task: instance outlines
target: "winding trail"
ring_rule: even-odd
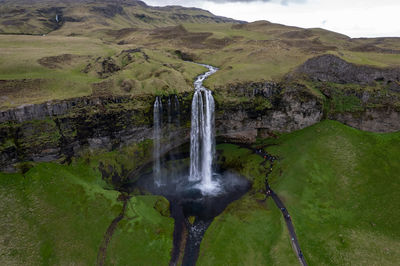
[[[124,204],[123,202],[123,207],[119,215],[112,221],[107,230],[104,236],[103,240],[101,244],[98,252],[97,261],[96,265],[101,266],[105,265],[106,254],[107,248],[109,243],[118,224],[124,217],[129,197],[125,197],[123,198]]]
[[[307,266],[307,264],[300,247],[290,215],[286,207],[283,203],[279,197],[271,188],[268,181],[268,176],[272,171],[274,163],[277,159],[276,157],[269,154],[265,152],[260,149],[253,149],[252,147],[253,152],[261,156],[265,159],[262,163],[263,164],[270,160],[271,165],[266,174],[265,182],[266,194],[266,199],[269,195],[273,199],[276,205],[281,211],[287,226],[288,230],[291,240],[292,247],[301,265]]]

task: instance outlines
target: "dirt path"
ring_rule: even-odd
[[[268,160],[271,164],[271,165],[266,174],[265,183],[266,193],[266,197],[270,196],[274,201],[276,205],[281,211],[287,226],[288,230],[291,240],[292,247],[301,265],[307,266],[307,264],[301,250],[290,215],[286,207],[280,199],[278,195],[272,190],[268,182],[268,176],[272,171],[274,163],[277,159],[276,157],[269,154],[260,149],[252,149],[254,153],[258,154],[264,158],[263,164],[264,166]]]
[[[97,261],[96,265],[101,266],[103,266],[105,263],[107,248],[110,241],[116,228],[118,223],[124,218],[126,208],[129,198],[130,197],[125,197],[123,198],[124,204],[123,202],[123,207],[119,215],[112,221],[107,230],[104,236],[103,240],[101,244],[98,252]]]

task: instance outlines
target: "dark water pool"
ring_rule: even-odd
[[[175,219],[174,238],[174,246],[172,254],[171,265],[176,264],[180,258],[182,260],[183,265],[195,265],[197,260],[200,244],[205,232],[215,217],[222,213],[229,203],[240,198],[249,190],[251,185],[249,181],[243,177],[231,171],[220,171],[216,170],[213,175],[213,181],[218,184],[218,188],[211,193],[205,193],[201,189],[200,182],[188,182],[189,168],[189,153],[184,149],[180,148],[164,156],[162,160],[162,181],[163,185],[158,186],[154,180],[151,168],[148,168],[132,186],[132,188],[138,188],[143,191],[147,191],[156,195],[161,195],[167,198],[170,202],[171,215]],[[184,250],[183,261],[181,254],[181,250],[184,245]],[[218,169],[217,165],[214,169]]]

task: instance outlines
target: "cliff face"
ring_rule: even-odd
[[[289,75],[289,79],[298,75],[310,79],[318,90],[323,94],[326,99],[326,117],[330,119],[336,120],[353,127],[363,130],[375,132],[394,132],[400,130],[400,68],[380,68],[368,66],[361,66],[349,63],[340,58],[333,55],[323,55],[310,59]]]
[[[108,98],[92,97],[50,102],[36,105],[28,105],[0,112],[0,169],[12,171],[15,163],[25,161],[41,161],[68,160],[69,157],[77,155],[85,149],[102,149],[111,150],[126,145],[153,138],[153,106],[154,98],[150,96],[141,98],[118,97]],[[299,88],[282,89],[277,83],[256,83],[249,86],[238,86],[232,89],[230,99],[239,99],[246,95],[246,101],[239,104],[234,104],[224,101],[221,97],[225,92],[215,92],[216,104],[216,127],[217,135],[237,141],[252,142],[260,132],[287,132],[303,128],[320,121],[322,114],[322,102]],[[180,103],[180,127],[172,126],[166,122],[163,130],[162,149],[166,151],[172,147],[189,141],[190,131],[191,94],[178,95]],[[168,96],[162,97],[163,107],[167,106]],[[163,120],[168,121],[166,108],[164,108]]]
[[[136,143],[153,138],[153,96],[138,98],[120,97],[104,98],[92,97],[50,102],[36,105],[28,105],[6,111],[0,112],[0,169],[7,171],[15,171],[14,164],[25,161],[64,161],[86,150],[112,150],[131,143]],[[400,131],[400,117],[398,112],[392,108],[379,108],[361,109],[356,112],[340,112],[326,113],[326,100],[323,96],[314,94],[303,85],[298,84],[288,85],[264,82],[264,83],[237,84],[224,88],[217,88],[214,93],[216,104],[215,120],[217,137],[237,142],[254,142],[257,137],[265,137],[278,132],[289,132],[307,127],[320,121],[325,116],[342,122],[359,129],[378,132]],[[178,95],[180,106],[180,127],[164,123],[161,153],[190,140],[191,94]],[[162,98],[163,106],[167,106],[168,96]],[[164,109],[163,120],[168,121],[166,108]]]
[[[1,112],[0,117],[2,123],[0,127],[0,167],[4,169],[8,168],[14,163],[20,161],[48,161],[67,158],[77,154],[85,148],[95,149],[99,148],[112,149],[133,142],[138,142],[148,137],[152,133],[151,124],[152,114],[150,106],[146,106],[146,99],[132,99],[120,97],[121,98],[81,98],[62,101],[49,102],[44,104],[23,106],[15,109]]]
[[[217,137],[238,142],[254,142],[257,137],[266,137],[277,132],[289,132],[307,127],[327,118],[336,120],[358,129],[376,132],[392,132],[400,130],[400,97],[396,89],[398,82],[397,70],[389,69],[374,69],[355,66],[333,56],[329,55],[309,60],[296,72],[309,77],[311,84],[288,79],[284,83],[264,82],[228,85],[222,88],[214,88],[214,94],[216,105],[215,120]],[[51,161],[56,160],[65,161],[87,149],[92,150],[101,149],[112,150],[122,146],[153,138],[153,110],[154,96],[149,95],[140,97],[86,97],[24,106],[0,112],[0,169],[13,172],[15,163],[27,161]],[[189,141],[190,135],[191,103],[192,94],[186,93],[177,96],[180,104],[179,125],[164,122],[161,153],[171,148]],[[162,96],[163,107],[168,106],[168,100],[172,96]],[[163,121],[169,121],[166,107],[163,113]],[[349,76],[343,70],[356,72]],[[378,86],[370,87],[378,82],[384,82]]]
[[[400,112],[390,107],[380,107],[378,108],[368,108],[362,111],[358,112],[350,113],[351,112],[338,113],[330,116],[331,119],[336,120],[342,123],[361,130],[367,131],[384,133],[391,132],[396,132],[400,130]]]
[[[242,102],[217,102],[216,124],[217,134],[228,139],[244,142],[254,142],[257,136],[264,137],[274,132],[289,132],[307,127],[320,121],[323,115],[323,103],[322,99],[313,95],[300,85],[283,87],[283,84],[271,83],[266,82],[264,83],[240,84],[229,88],[228,92],[216,90],[216,99],[219,100],[222,94],[224,98],[232,97],[246,100]]]

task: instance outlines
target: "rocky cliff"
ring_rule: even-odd
[[[25,161],[39,161],[68,160],[69,157],[77,155],[85,149],[100,149],[111,150],[126,145],[153,138],[152,126],[153,122],[153,95],[139,98],[121,97],[111,97],[107,98],[91,97],[79,98],[61,101],[54,101],[41,104],[21,106],[17,108],[0,112],[0,169],[12,171],[15,163]],[[230,92],[225,90],[216,90],[215,95],[217,104],[216,111],[216,128],[218,136],[244,142],[252,142],[260,132],[287,132],[303,128],[320,121],[322,114],[322,101],[304,91],[304,88],[297,87],[282,89],[281,85],[274,83],[255,83],[249,86],[245,85],[230,88]],[[180,102],[180,127],[176,128],[165,123],[164,136],[162,143],[163,150],[167,150],[172,147],[189,141],[191,100],[192,94],[186,94],[177,95]],[[162,96],[163,105],[167,106],[168,96]],[[232,101],[243,98],[247,100],[233,105]],[[164,110],[164,121],[168,121],[167,116],[167,110]],[[169,143],[171,138],[177,140],[176,143]],[[224,99],[227,95],[229,100]]]
[[[295,73],[300,73],[305,74],[315,81],[332,82],[342,84],[348,83],[364,85],[373,85],[377,83],[393,91],[400,92],[400,68],[380,68],[362,65],[356,65],[348,62],[334,55],[328,54],[312,58],[307,61],[297,69]]]
[[[257,136],[265,137],[274,132],[289,132],[307,127],[320,121],[323,115],[323,103],[322,98],[311,94],[305,87],[298,84],[294,85],[287,85],[270,82],[263,82],[261,83],[240,84],[229,86],[229,90],[223,89],[216,89],[215,94],[217,102],[216,124],[217,134],[225,138],[237,141],[246,142],[254,142]]]
[[[66,160],[70,157],[78,154],[86,149],[102,149],[111,150],[128,144],[145,140],[152,137],[152,105],[153,97],[131,98],[127,97],[93,98],[92,97],[50,102],[36,105],[29,105],[1,112],[0,117],[1,121],[0,128],[0,168],[11,170],[14,163],[24,161],[39,161]],[[174,130],[171,134],[175,134]]]
[[[325,99],[325,117],[331,119],[339,121],[347,125],[363,130],[375,132],[395,132],[400,130],[400,68],[380,68],[362,65],[361,66],[350,63],[336,56],[328,54],[312,58],[307,61],[286,77],[290,80],[303,79],[307,80],[309,84],[324,95]]]
[[[217,137],[238,142],[253,142],[258,137],[265,137],[281,132],[289,132],[310,126],[325,118],[337,120],[358,129],[379,132],[391,132],[400,130],[400,96],[396,88],[399,78],[395,69],[377,69],[353,65],[330,55],[326,55],[311,59],[280,83],[272,82],[256,82],[230,85],[214,88],[214,95],[217,109],[215,114]],[[50,161],[57,160],[64,161],[86,150],[96,150],[100,149],[111,150],[130,144],[153,138],[153,94],[139,97],[85,97],[23,106],[0,112],[0,169],[13,171],[16,163],[26,161]],[[179,127],[165,123],[162,144],[163,151],[189,141],[190,125],[191,93],[183,93],[178,96],[180,104]],[[167,107],[167,102],[170,96],[162,96],[163,105]],[[164,110],[164,121],[168,121],[167,110]],[[295,77],[302,74],[302,81]]]

